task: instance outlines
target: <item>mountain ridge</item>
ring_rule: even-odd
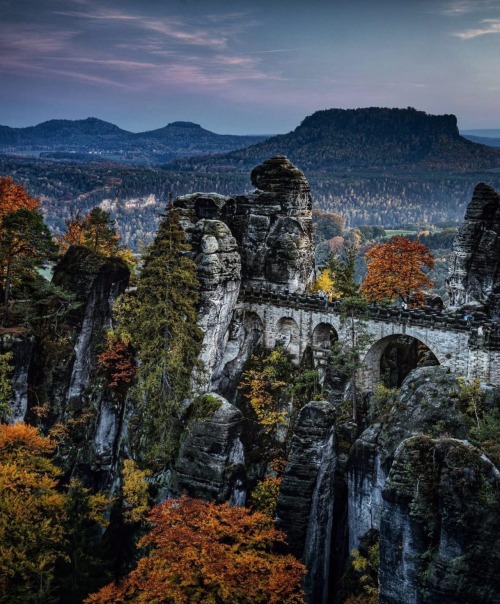
[[[211,158],[178,160],[170,166],[177,169],[210,171],[217,170],[244,170],[273,155],[285,155],[305,171],[366,170],[370,171],[391,170],[452,170],[462,172],[496,168],[500,167],[500,153],[496,150],[470,141],[459,135],[456,115],[431,115],[413,108],[397,109],[370,107],[361,109],[330,109],[318,111],[304,119],[299,126],[287,134],[271,137],[250,147]]]
[[[223,153],[250,145],[263,140],[265,136],[251,135],[227,135],[214,133],[193,122],[181,121],[174,121],[161,128],[149,131],[135,133],[120,128],[114,124],[94,117],[89,117],[81,120],[49,120],[36,125],[23,128],[16,128],[0,125],[0,153],[17,153],[40,155],[47,158],[86,161],[94,161],[97,156],[119,162],[151,165],[169,162],[181,156],[195,156],[201,154]]]

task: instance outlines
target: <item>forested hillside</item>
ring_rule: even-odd
[[[238,173],[173,172],[159,167],[130,167],[107,163],[81,165],[39,159],[2,156],[0,160],[0,174],[13,176],[24,184],[31,194],[41,196],[43,210],[50,226],[56,233],[64,229],[64,220],[78,209],[85,211],[98,204],[111,213],[126,244],[136,248],[141,241],[150,241],[156,229],[158,215],[168,202],[169,192],[174,197],[196,191],[214,191],[226,195],[252,189],[249,179],[249,171]],[[332,173],[305,170],[306,175],[311,186],[315,208],[340,213],[349,227],[371,224],[389,228],[414,223],[431,223],[460,220],[475,185],[481,181],[500,188],[500,175],[493,172],[462,174],[429,171],[407,175],[391,175],[384,173]]]

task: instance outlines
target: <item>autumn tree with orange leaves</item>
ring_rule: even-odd
[[[109,213],[98,207],[93,207],[89,213],[85,214],[78,213],[71,218],[65,221],[66,228],[66,232],[58,238],[58,243],[62,252],[66,252],[71,245],[82,245],[91,249],[95,252],[107,257],[114,256],[120,257],[129,264],[133,264],[131,251],[120,243],[120,237],[116,230],[114,222],[110,217]]]
[[[38,211],[40,203],[38,198],[34,198],[29,195],[22,185],[15,183],[12,177],[0,177],[0,218],[8,214],[16,211],[22,209],[33,211]]]
[[[423,288],[431,288],[433,284],[424,271],[424,268],[431,269],[434,265],[434,259],[430,250],[424,245],[418,241],[411,241],[399,235],[388,242],[378,244],[366,253],[367,267],[368,271],[360,291],[369,301],[394,301],[400,296],[405,300],[417,304],[422,300]]]
[[[292,556],[273,552],[274,546],[284,543],[285,535],[276,529],[272,520],[266,515],[243,508],[184,497],[173,499],[153,508],[149,518],[153,525],[151,532],[142,538],[137,545],[149,549],[149,554],[139,560],[137,567],[119,583],[109,584],[85,600],[87,604],[139,603],[154,602],[182,604],[199,603],[238,604],[298,604],[304,602],[301,584],[305,571],[304,566]]]

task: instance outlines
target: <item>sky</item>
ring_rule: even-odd
[[[243,0],[0,0],[0,124],[16,127],[34,125],[46,120],[97,117],[134,132],[158,128],[177,120],[193,121],[214,132],[232,134],[271,134],[291,131],[307,116],[320,109],[370,107],[412,107],[434,114],[454,113],[461,129],[500,128],[500,0]]]

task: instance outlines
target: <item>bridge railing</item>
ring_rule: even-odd
[[[434,329],[450,331],[469,332],[469,345],[473,347],[493,349],[500,349],[500,325],[486,318],[477,319],[473,318],[467,319],[463,316],[448,314],[426,306],[419,308],[405,310],[399,307],[378,305],[371,303],[367,305],[365,317],[368,320],[380,321]],[[243,301],[272,304],[272,305],[309,311],[340,313],[341,302],[337,300],[329,301],[312,294],[304,294],[290,293],[285,290],[274,290],[266,286],[246,285],[240,289],[240,299]]]

